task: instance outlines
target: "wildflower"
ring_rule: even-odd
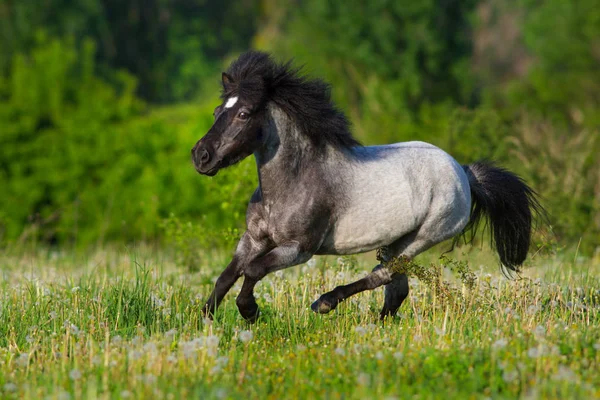
[[[393,356],[396,360],[400,361],[402,360],[404,356],[403,353],[399,352],[395,352],[393,355]]]
[[[354,344],[353,347],[354,352],[359,353],[361,352],[362,348],[363,347],[359,344]]]
[[[534,334],[539,337],[541,337],[545,336],[546,330],[544,326],[540,325],[538,325],[534,330]]]
[[[79,291],[80,289],[80,287],[78,286],[76,286],[71,289],[71,293],[75,293]]]
[[[364,327],[360,326],[356,326],[358,327],[355,327],[355,331],[358,335],[363,336],[367,333],[367,331]]]
[[[118,345],[122,343],[122,337],[120,335],[116,335],[111,338],[111,343],[114,345]]]
[[[144,354],[140,351],[136,350],[133,350],[128,353],[128,355],[129,359],[133,360],[137,360],[141,358],[143,355]]]
[[[78,369],[74,369],[70,371],[69,376],[71,380],[77,380],[81,379],[82,375],[82,374]]]
[[[536,358],[542,355],[542,353],[541,349],[535,348],[536,347],[528,349],[527,353],[528,357],[532,358]]]
[[[600,351],[600,342],[596,343],[593,346],[594,349]]]
[[[512,371],[504,371],[502,377],[505,382],[510,383],[514,381],[518,378],[518,372],[514,370],[510,370]]]
[[[156,382],[157,381],[157,377],[154,375],[150,373],[147,373],[142,376],[142,381],[143,381],[145,385],[154,385]]]
[[[207,347],[212,348],[214,348],[218,346],[220,340],[218,336],[214,335],[211,335],[206,338],[206,343]]]
[[[26,367],[29,363],[29,354],[27,353],[21,353],[17,359],[16,360],[16,364],[21,367]]]
[[[18,388],[16,384],[9,382],[3,385],[3,391],[8,393],[12,392],[16,392]]]
[[[445,329],[441,328],[435,327],[435,331],[437,335],[441,337],[445,335]]]
[[[382,360],[384,357],[383,353],[380,351],[379,351],[375,354],[375,358],[379,360]]]
[[[492,344],[492,348],[495,349],[500,349],[506,347],[506,346],[508,343],[508,341],[506,339],[502,338],[500,338]]]
[[[366,386],[369,385],[370,381],[370,377],[368,374],[364,373],[360,373],[357,378],[357,383],[362,386]]]
[[[539,310],[540,312],[540,306],[538,305],[532,305],[527,308],[527,314],[530,315],[536,314]]]
[[[177,333],[177,329],[172,329],[166,332],[165,331],[165,335],[166,339],[171,340],[173,340],[174,337]]]
[[[343,356],[345,356],[346,353],[344,349],[339,347],[335,349],[335,353],[338,355]]]
[[[56,319],[57,317],[57,313],[55,311],[51,311],[49,314],[50,318],[52,319]]]
[[[253,332],[249,330],[244,330],[239,333],[239,340],[243,343],[249,343],[253,338]]]
[[[577,375],[573,370],[566,366],[562,365],[560,365],[556,374],[552,375],[554,380],[559,380],[573,382],[577,380]]]

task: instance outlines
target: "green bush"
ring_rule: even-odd
[[[197,219],[211,229],[226,226],[236,227],[242,225],[246,201],[253,192],[256,182],[251,160],[224,172],[212,179],[198,176],[190,162],[190,149],[211,125],[213,104],[160,108],[144,115],[142,104],[134,97],[135,79],[122,72],[118,90],[94,76],[94,45],[89,41],[80,49],[71,41],[40,37],[38,46],[29,54],[15,57],[10,80],[3,82],[0,119],[2,130],[0,141],[0,228],[5,240],[41,239],[48,243],[57,242],[87,245],[116,240],[127,241],[156,239],[161,236],[160,221],[173,212],[187,219]]]

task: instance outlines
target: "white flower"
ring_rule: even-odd
[[[244,343],[249,343],[253,338],[253,332],[249,330],[244,330],[239,333],[239,340]]]
[[[514,381],[518,378],[518,372],[514,370],[510,370],[512,371],[504,371],[502,377],[505,382],[510,383]]]
[[[508,342],[506,339],[502,338],[500,338],[492,344],[492,348],[495,349],[500,349],[505,347],[508,343]]]
[[[9,382],[3,385],[3,391],[8,393],[12,392],[16,392],[18,388],[16,384]]]
[[[544,326],[540,325],[538,325],[534,330],[534,334],[537,336],[541,337],[545,336],[546,330]]]
[[[370,377],[368,374],[364,373],[360,373],[357,378],[357,383],[362,386],[366,386],[369,385],[370,381]]]
[[[16,360],[16,364],[21,367],[26,367],[29,363],[29,354],[27,353],[21,353],[17,359]]]
[[[367,333],[367,329],[361,326],[357,326],[356,328],[355,326],[355,332],[361,336],[363,336]]]
[[[214,335],[211,335],[206,338],[206,343],[207,347],[212,348],[216,348],[218,345],[220,340],[218,336]]]
[[[338,355],[343,356],[345,356],[346,353],[344,349],[339,347],[335,349],[335,353]]]
[[[114,345],[120,345],[118,344],[122,343],[122,337],[118,335],[111,337],[111,343]]]
[[[128,353],[128,355],[129,359],[133,360],[137,360],[141,358],[143,355],[144,354],[140,351],[136,350],[133,350]]]
[[[542,351],[540,349],[533,347],[535,348],[532,348],[528,349],[527,353],[528,357],[532,358],[536,358],[542,355]]]
[[[383,353],[380,351],[379,351],[375,354],[375,358],[379,360],[382,360],[384,357]]]
[[[82,375],[82,374],[78,369],[74,369],[70,371],[69,376],[71,380],[77,380],[81,379]]]
[[[80,287],[78,286],[76,286],[71,289],[71,293],[75,293],[79,291],[80,289]]]
[[[561,380],[565,381],[574,382],[576,381],[578,377],[576,373],[572,370],[566,366],[562,365],[560,365],[556,374],[553,375],[553,379],[556,380]]]
[[[399,361],[403,359],[404,356],[403,353],[399,352],[395,352],[393,355],[394,358]]]

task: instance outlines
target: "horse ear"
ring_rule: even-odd
[[[232,84],[233,84],[233,78],[229,75],[227,73],[223,72],[222,75],[222,83],[225,88],[226,88]]]

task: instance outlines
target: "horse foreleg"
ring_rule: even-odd
[[[372,272],[363,278],[347,285],[339,286],[331,291],[324,294],[310,306],[312,310],[319,313],[327,313],[335,309],[339,303],[351,296],[366,290],[372,290],[383,285],[389,284],[392,280],[392,273],[385,267],[380,264],[375,267]]]
[[[227,293],[239,278],[242,274],[243,269],[247,265],[255,258],[264,253],[267,249],[260,243],[250,238],[248,233],[244,233],[237,246],[233,259],[217,279],[214,289],[210,295],[203,309],[204,316],[211,318]]]
[[[307,261],[312,257],[311,253],[302,251],[300,244],[297,242],[288,242],[272,250],[263,256],[258,258],[245,267],[243,272],[244,276],[244,282],[241,290],[236,300],[241,316],[250,322],[255,322],[259,314],[259,309],[253,293],[255,285],[268,274],[275,271],[293,266]]]

